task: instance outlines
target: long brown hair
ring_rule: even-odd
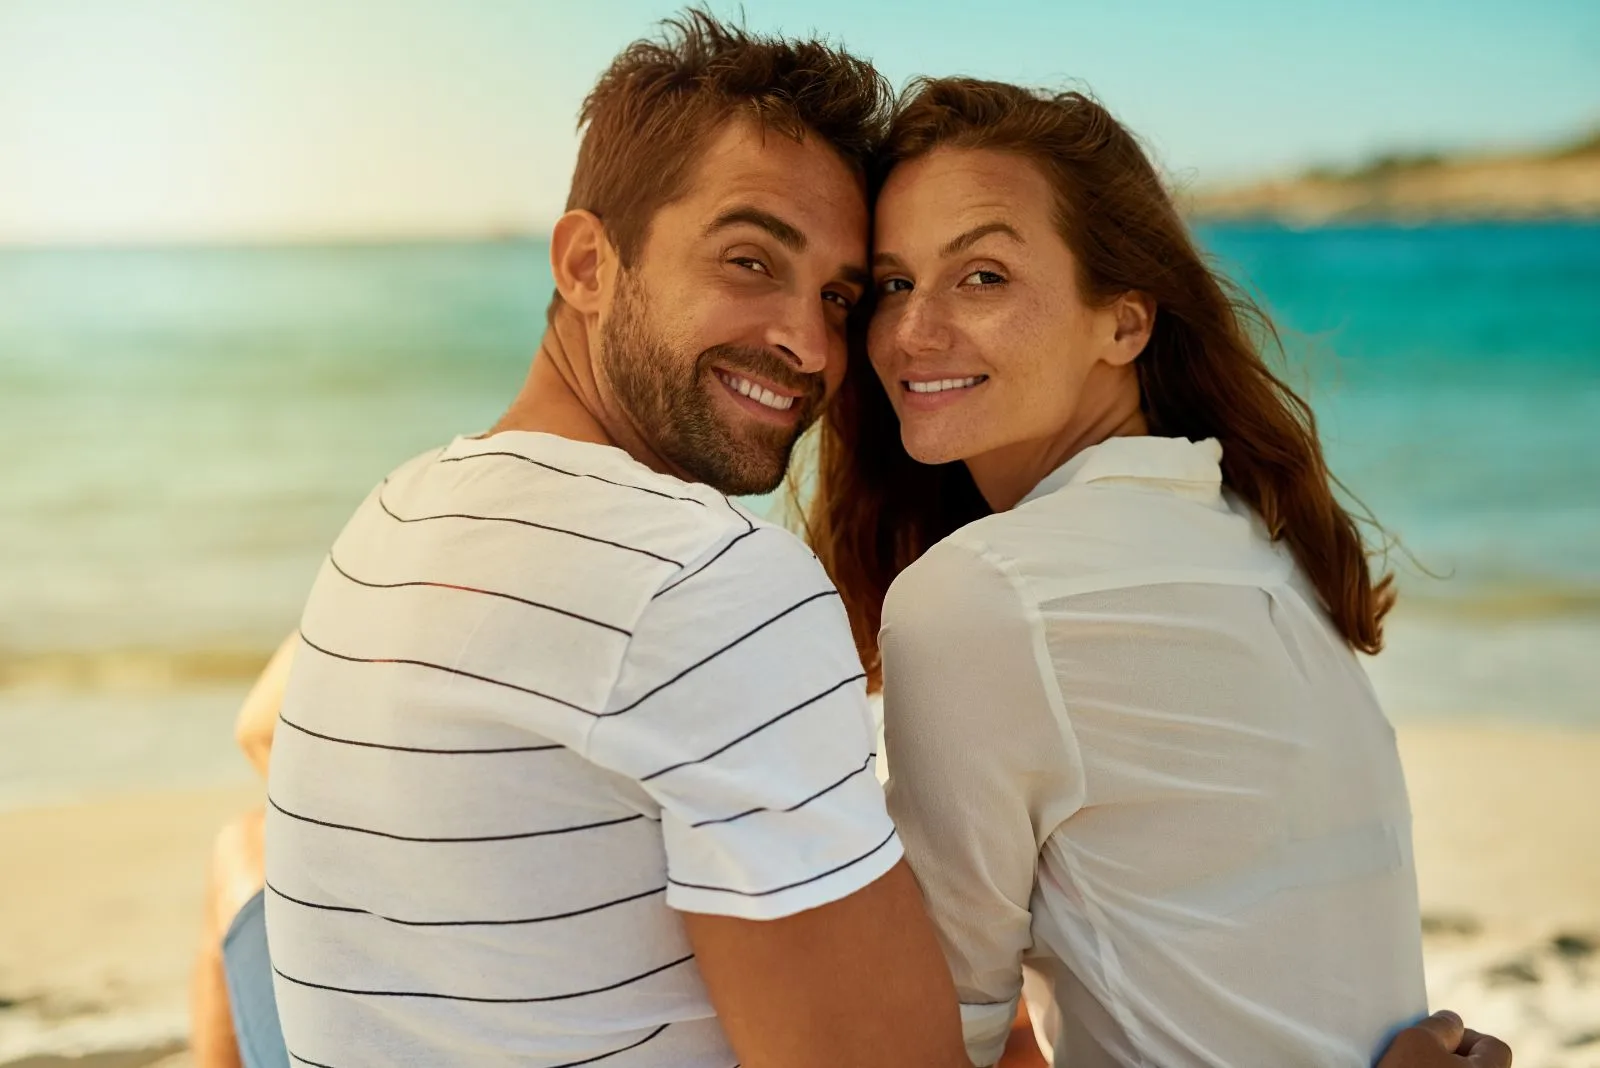
[[[937,147],[1013,152],[1037,165],[1055,188],[1058,229],[1080,264],[1082,289],[1091,301],[1107,301],[1132,290],[1147,293],[1158,307],[1151,339],[1136,363],[1144,413],[1152,435],[1221,441],[1223,482],[1259,516],[1273,539],[1286,541],[1340,634],[1353,648],[1373,654],[1382,647],[1382,620],[1394,601],[1392,574],[1375,580],[1357,521],[1337,499],[1310,407],[1270,370],[1262,350],[1282,351],[1278,336],[1267,316],[1243,290],[1208,267],[1137,139],[1099,104],[1079,92],[1045,93],[969,78],[919,79],[904,92],[884,150],[880,175]],[[804,520],[811,543],[843,594],[861,656],[875,682],[881,677],[877,641],[884,597],[892,580],[935,542],[990,511],[963,463],[923,466],[906,454],[890,402],[864,355],[860,328],[846,379],[818,430],[816,492]]]

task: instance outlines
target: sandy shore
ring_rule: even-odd
[[[1481,727],[1405,726],[1399,733],[1412,793],[1432,1001],[1462,1011],[1472,1024],[1512,1040],[1519,1064],[1537,1068],[1600,1068],[1600,732]],[[198,932],[201,885],[210,840],[218,826],[259,799],[256,787],[117,798],[80,805],[0,813],[0,1067],[180,1068],[189,964]]]
[[[259,800],[260,787],[251,787],[116,798],[94,803],[0,813],[0,1007],[0,1065],[26,1064],[33,1068],[84,1062],[102,1068],[132,1068],[168,1060],[185,1034],[189,970],[199,935],[203,882],[212,838],[223,823]],[[85,1060],[27,1059],[38,1055],[99,1051],[122,1058]]]

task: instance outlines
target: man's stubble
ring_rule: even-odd
[[[769,493],[782,482],[797,438],[820,414],[824,392],[820,376],[802,374],[776,353],[763,348],[720,344],[691,357],[674,351],[652,321],[640,282],[626,269],[620,276],[614,307],[601,332],[599,359],[619,403],[656,454],[684,473],[730,496]],[[722,389],[711,368],[713,364],[749,373],[801,392],[801,415],[794,429],[770,426],[721,414],[712,390]]]

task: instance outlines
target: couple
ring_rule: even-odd
[[[273,744],[266,823],[265,923],[284,1042],[292,1065],[949,1066],[997,1063],[1021,998],[1058,1065],[1509,1065],[1509,1051],[1443,1013],[1403,1031],[1426,1012],[1407,802],[1393,738],[1352,651],[1377,649],[1391,591],[1371,575],[1355,523],[1336,502],[1307,410],[1261,363],[1253,309],[1207,269],[1134,138],[1094,102],[957,78],[918,81],[896,107],[869,64],[817,42],[761,39],[694,12],[620,54],[589,97],[568,209],[550,239],[557,294],[527,382],[497,427],[402,464],[363,502],[327,557],[306,606]],[[807,547],[727,500],[778,486],[800,432],[816,422],[820,440]],[[868,686],[882,677],[890,791],[879,791]]]

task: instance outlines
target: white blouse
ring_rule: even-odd
[[[890,806],[954,972],[971,1060],[987,1066],[999,1058],[1021,994],[1042,1044],[1058,1066],[1368,1066],[1394,1029],[1426,1012],[1409,808],[1394,737],[1357,660],[1330,622],[1287,549],[1272,542],[1251,512],[1222,489],[1218,442],[1134,436],[1113,439],[1076,455],[1014,509],[971,524],[937,545],[896,580],[887,598],[882,636]]]

